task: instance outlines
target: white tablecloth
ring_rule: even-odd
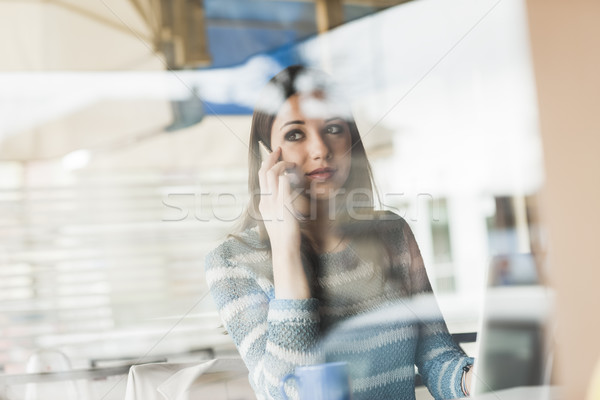
[[[132,367],[129,371],[125,400],[191,400],[195,399],[228,400],[254,400],[255,396],[248,381],[248,371],[241,359],[217,359],[199,363],[161,363],[137,365]]]
[[[559,400],[563,399],[560,395],[560,388],[548,386],[536,386],[534,387],[522,387],[507,389],[489,393],[472,396],[469,400]]]

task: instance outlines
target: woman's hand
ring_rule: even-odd
[[[467,373],[466,378],[466,383],[467,393],[471,393],[472,382],[473,372],[473,368],[471,367]]]
[[[294,168],[295,164],[283,161],[278,161],[281,155],[281,149],[279,146],[263,161],[259,170],[259,181],[261,193],[259,208],[261,214],[271,242],[271,246],[280,245],[290,248],[300,247],[300,231],[298,222],[294,215],[294,211],[291,199],[292,199],[291,187],[289,177],[284,173],[288,169]]]
[[[310,291],[307,278],[302,265],[300,250],[301,235],[299,222],[295,216],[295,212],[293,204],[293,195],[290,182],[290,177],[285,174],[286,170],[294,168],[296,164],[278,160],[281,155],[281,148],[277,147],[263,162],[259,171],[259,181],[261,192],[259,207],[271,244],[274,276],[275,292],[277,298],[286,298],[299,299],[310,298]]]

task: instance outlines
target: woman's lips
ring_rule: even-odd
[[[307,177],[314,180],[325,181],[329,179],[335,174],[336,170],[331,168],[320,168],[312,171],[306,174]]]

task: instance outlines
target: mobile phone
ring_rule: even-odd
[[[260,154],[261,158],[261,161],[263,161],[267,159],[268,157],[272,152],[262,140],[258,140]]]
[[[292,170],[287,170],[284,172],[290,179],[290,183],[292,187],[299,187],[301,182],[299,178],[296,173]],[[272,152],[262,140],[258,140],[261,159],[261,161],[265,160]]]

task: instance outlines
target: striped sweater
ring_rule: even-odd
[[[241,236],[242,241],[236,238],[228,239],[208,255],[205,264],[207,281],[225,327],[230,334],[250,372],[249,379],[258,399],[280,399],[279,381],[298,366],[333,361],[345,361],[349,363],[353,400],[370,399],[415,399],[415,364],[429,390],[436,399],[451,399],[463,396],[460,386],[463,366],[474,363],[452,341],[434,298],[414,236],[404,220],[399,217],[385,223],[385,233],[380,247],[352,241],[341,252],[320,254],[314,282],[318,289],[318,298],[301,300],[275,299],[272,266],[269,250],[260,242],[257,229],[246,230]],[[296,387],[291,384],[285,389],[292,398],[297,398]],[[391,266],[386,270],[380,267],[380,262]],[[365,249],[375,251],[365,258]]]

